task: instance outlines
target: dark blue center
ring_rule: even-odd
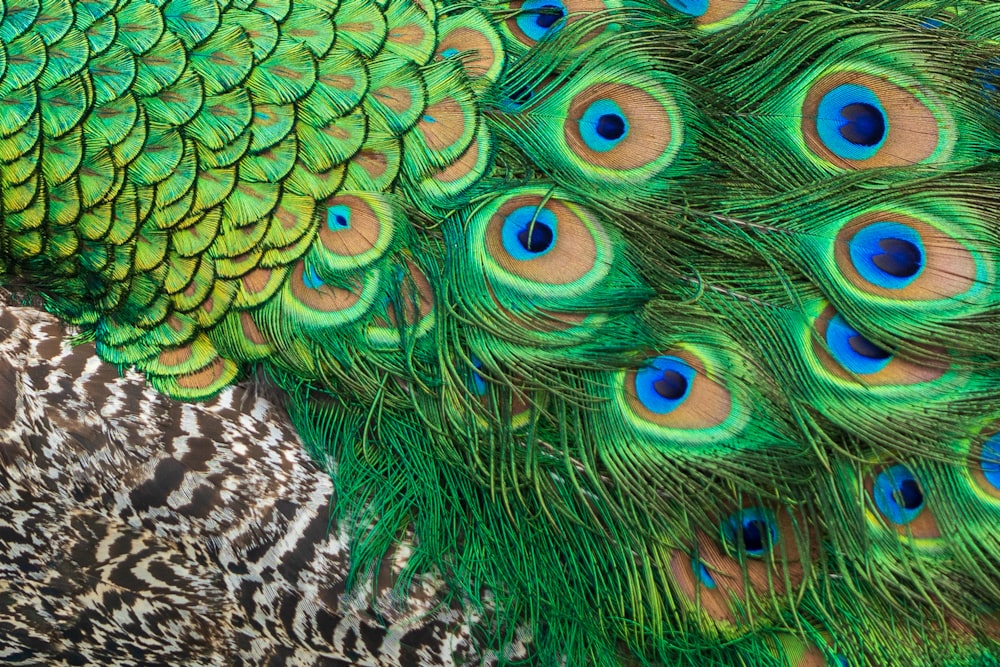
[[[622,117],[616,114],[604,114],[599,117],[596,129],[596,132],[603,138],[610,141],[616,140],[622,137],[625,133],[626,128],[625,121]]]
[[[872,263],[885,273],[898,278],[909,278],[919,272],[922,264],[922,254],[919,248],[913,243],[904,239],[892,238],[879,239],[878,244],[883,253],[871,256]]]
[[[541,253],[551,247],[554,239],[554,232],[549,226],[539,221],[538,220],[517,232],[517,238],[522,247],[528,252],[537,253]]]
[[[779,534],[773,513],[767,509],[758,507],[743,509],[730,516],[722,525],[723,536],[727,544],[736,550],[741,540],[746,554],[752,557],[762,556],[778,542]]]
[[[870,359],[877,360],[881,360],[889,358],[891,354],[878,346],[861,335],[855,335],[848,338],[848,343],[851,349],[857,354]]]
[[[839,130],[842,137],[853,144],[864,146],[875,146],[883,140],[886,132],[886,123],[884,115],[878,108],[870,104],[858,102],[845,105],[841,111],[841,115],[847,122],[841,125]]]
[[[670,400],[676,400],[684,396],[689,384],[687,378],[678,371],[669,369],[663,371],[661,379],[653,383],[653,388],[655,392],[664,398]]]
[[[546,30],[564,17],[564,11],[562,7],[551,5],[544,5],[537,10],[539,13],[535,20],[537,26]]]
[[[910,510],[920,508],[924,501],[922,492],[917,482],[913,479],[905,479],[900,482],[898,489],[893,494],[897,503],[904,508]]]
[[[765,535],[768,531],[768,527],[759,519],[745,520],[742,525],[742,535],[745,549],[749,553],[758,553],[763,551],[765,546]]]
[[[510,94],[508,98],[511,103],[516,106],[522,106],[528,103],[534,96],[534,90],[529,86],[525,85],[517,89],[517,90]]]

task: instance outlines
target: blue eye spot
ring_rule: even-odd
[[[630,128],[625,114],[617,103],[609,99],[602,99],[594,102],[586,109],[579,121],[579,128],[580,136],[589,149],[598,152],[607,152],[616,147],[628,134]]]
[[[983,474],[987,482],[995,488],[1000,489],[1000,433],[993,436],[988,440],[983,445],[980,457],[981,461],[980,463]]]
[[[512,258],[523,261],[535,259],[544,255],[554,247],[557,240],[557,219],[554,213],[548,209],[531,206],[524,206],[513,211],[505,218],[501,232],[503,247]]]
[[[773,515],[769,510],[762,508],[748,508],[736,512],[723,522],[722,526],[723,536],[728,544],[736,549],[741,542],[748,556],[762,556],[776,544],[778,539],[778,531],[776,522]]]
[[[874,344],[852,327],[838,314],[831,318],[827,325],[826,336],[826,341],[832,355],[839,364],[852,373],[859,375],[866,375],[876,373],[885,368],[892,359],[892,354]]]
[[[471,388],[473,392],[480,396],[487,394],[487,384],[485,380],[478,370],[482,368],[482,362],[473,355],[470,359],[475,370],[471,371]]]
[[[444,50],[439,54],[444,58],[450,58],[458,55],[459,51],[455,48],[449,48]]]
[[[840,158],[855,160],[865,160],[875,155],[883,144],[888,134],[889,126],[885,111],[875,93],[867,87],[854,84],[843,84],[825,93],[818,106],[816,122],[818,135],[827,149]]]
[[[345,229],[350,228],[351,211],[349,207],[344,205],[336,205],[328,208],[327,213],[327,225],[333,231],[339,231]]]
[[[697,373],[694,369],[680,358],[672,356],[662,356],[655,358],[644,367],[637,371],[635,379],[635,388],[638,399],[645,408],[656,414],[668,414],[681,405],[689,395]]]
[[[864,279],[877,286],[888,289],[900,289],[912,283],[921,273],[924,267],[924,247],[919,233],[910,227],[900,223],[885,221],[868,225],[856,233],[849,243],[850,256],[853,266]]]
[[[983,97],[990,101],[994,105],[1000,82],[1000,58],[993,58],[983,67],[976,69],[976,81],[982,86],[983,92]]]
[[[696,559],[692,559],[692,567],[694,572],[703,586],[709,589],[715,589],[717,584],[706,566],[700,561]]]
[[[303,272],[303,284],[310,289],[318,289],[325,284],[313,267],[307,266]]]
[[[704,15],[708,11],[709,5],[709,0],[667,0],[667,4],[671,7],[687,15],[696,17]]]
[[[915,519],[924,508],[924,496],[919,484],[913,474],[904,465],[895,465],[878,473],[874,483],[873,496],[877,508],[887,519],[898,525],[904,525]]]
[[[558,0],[527,0],[522,6],[516,20],[517,25],[526,36],[533,40],[540,40],[551,31],[558,31],[561,27],[560,23],[566,17],[566,7]]]

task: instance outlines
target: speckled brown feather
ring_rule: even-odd
[[[432,577],[416,578],[404,602],[393,595],[393,584],[409,553],[404,543],[386,559],[376,580],[345,596],[348,551],[343,531],[330,520],[333,480],[311,462],[283,412],[252,384],[230,388],[209,404],[187,404],[168,399],[144,384],[144,377],[131,371],[123,377],[95,356],[92,345],[70,346],[64,329],[54,318],[29,308],[5,307],[0,312],[0,567],[0,663],[13,665],[150,664],[221,665],[450,665],[490,663],[475,650],[469,629],[474,618],[457,609],[437,606],[439,583]]]

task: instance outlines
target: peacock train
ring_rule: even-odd
[[[1,0],[0,9],[0,362],[0,663],[12,665],[268,665],[706,667],[987,667],[1000,662],[1000,2],[981,0]]]

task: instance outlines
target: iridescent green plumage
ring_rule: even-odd
[[[353,525],[355,574],[363,574],[410,529],[417,544],[400,591],[418,570],[440,571],[453,595],[475,606],[488,590],[495,612],[483,621],[483,642],[501,647],[527,628],[538,664],[847,665],[980,664],[1000,653],[997,514],[1000,448],[992,439],[1000,412],[997,271],[1000,14],[986,1],[557,0],[469,4],[447,0],[18,2],[5,6],[0,23],[0,250],[4,279],[35,289],[52,311],[80,327],[106,361],[143,370],[156,388],[179,399],[205,399],[259,366],[288,394],[288,409],[315,457],[338,481],[338,516]]]

